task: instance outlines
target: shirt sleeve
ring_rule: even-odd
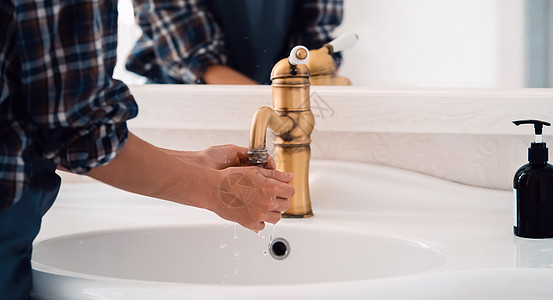
[[[228,56],[224,41],[223,33],[211,13],[205,0],[149,0],[134,0],[135,13],[138,24],[143,31],[143,37],[149,37],[148,47],[153,47],[155,62],[166,74],[180,81],[188,83],[202,83],[205,70],[208,66],[218,64],[226,64]]]
[[[137,105],[127,87],[121,82],[111,78],[116,59],[117,33],[117,3],[112,1],[79,0],[71,1],[60,1],[55,5],[39,0],[16,1],[14,9],[18,35],[16,44],[21,64],[21,98],[28,116],[20,116],[31,121],[28,128],[35,128],[34,141],[42,156],[55,162],[75,173],[85,174],[92,168],[109,162],[123,145],[128,135],[126,120],[136,116],[138,111]]]
[[[341,24],[343,19],[343,0],[303,0],[298,3],[297,11],[298,12],[291,39],[290,47],[300,44],[304,45],[310,49],[318,49],[333,39],[332,34],[335,28]],[[341,53],[334,53],[333,57],[338,66],[341,64],[342,58]]]

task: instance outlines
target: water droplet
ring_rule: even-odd
[[[274,235],[276,228],[276,224],[271,224],[272,226],[271,241],[272,239],[272,238]]]
[[[237,266],[234,271],[234,273],[236,276],[239,272],[239,268]]]
[[[220,248],[223,249],[227,247],[227,244],[223,243],[221,245],[220,243]]]
[[[238,239],[239,238],[237,232],[237,223],[234,223],[234,234],[233,238],[236,239]]]
[[[276,226],[276,224],[270,224],[271,227],[272,225],[272,230],[267,247],[268,248],[264,251],[264,255],[267,255],[272,243],[274,234],[275,234]]]

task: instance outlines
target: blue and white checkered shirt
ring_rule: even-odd
[[[15,1],[1,0],[0,5],[0,212],[18,202],[33,172],[33,166],[30,160],[31,154],[37,154],[75,173],[84,174],[94,167],[108,163],[116,154],[127,138],[126,121],[138,114],[137,105],[125,84],[112,78],[116,57],[117,35],[117,1],[105,0],[53,0],[49,1],[31,0],[19,0]]]

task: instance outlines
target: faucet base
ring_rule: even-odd
[[[275,143],[274,154],[275,162],[278,170],[284,172],[292,172],[295,176],[290,183],[295,187],[295,193],[293,197],[289,199],[290,203],[289,209],[283,213],[283,217],[294,218],[303,218],[313,216],[309,191],[309,182],[308,177],[309,171],[310,151],[310,147],[308,144],[298,145],[284,145]]]
[[[283,213],[280,215],[284,218],[307,218],[312,217],[315,215],[311,212],[309,212],[309,213],[297,215],[295,214]]]

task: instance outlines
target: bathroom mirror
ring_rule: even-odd
[[[336,30],[335,35],[351,31],[357,32],[361,38],[355,47],[344,52],[344,61],[339,71],[340,75],[349,77],[354,86],[388,87],[477,88],[553,88],[553,0],[353,0],[345,0],[343,24]],[[119,0],[119,35],[118,62],[114,76],[130,84],[144,84],[146,79],[124,70],[125,59],[141,32],[135,24],[132,8],[132,0]]]

